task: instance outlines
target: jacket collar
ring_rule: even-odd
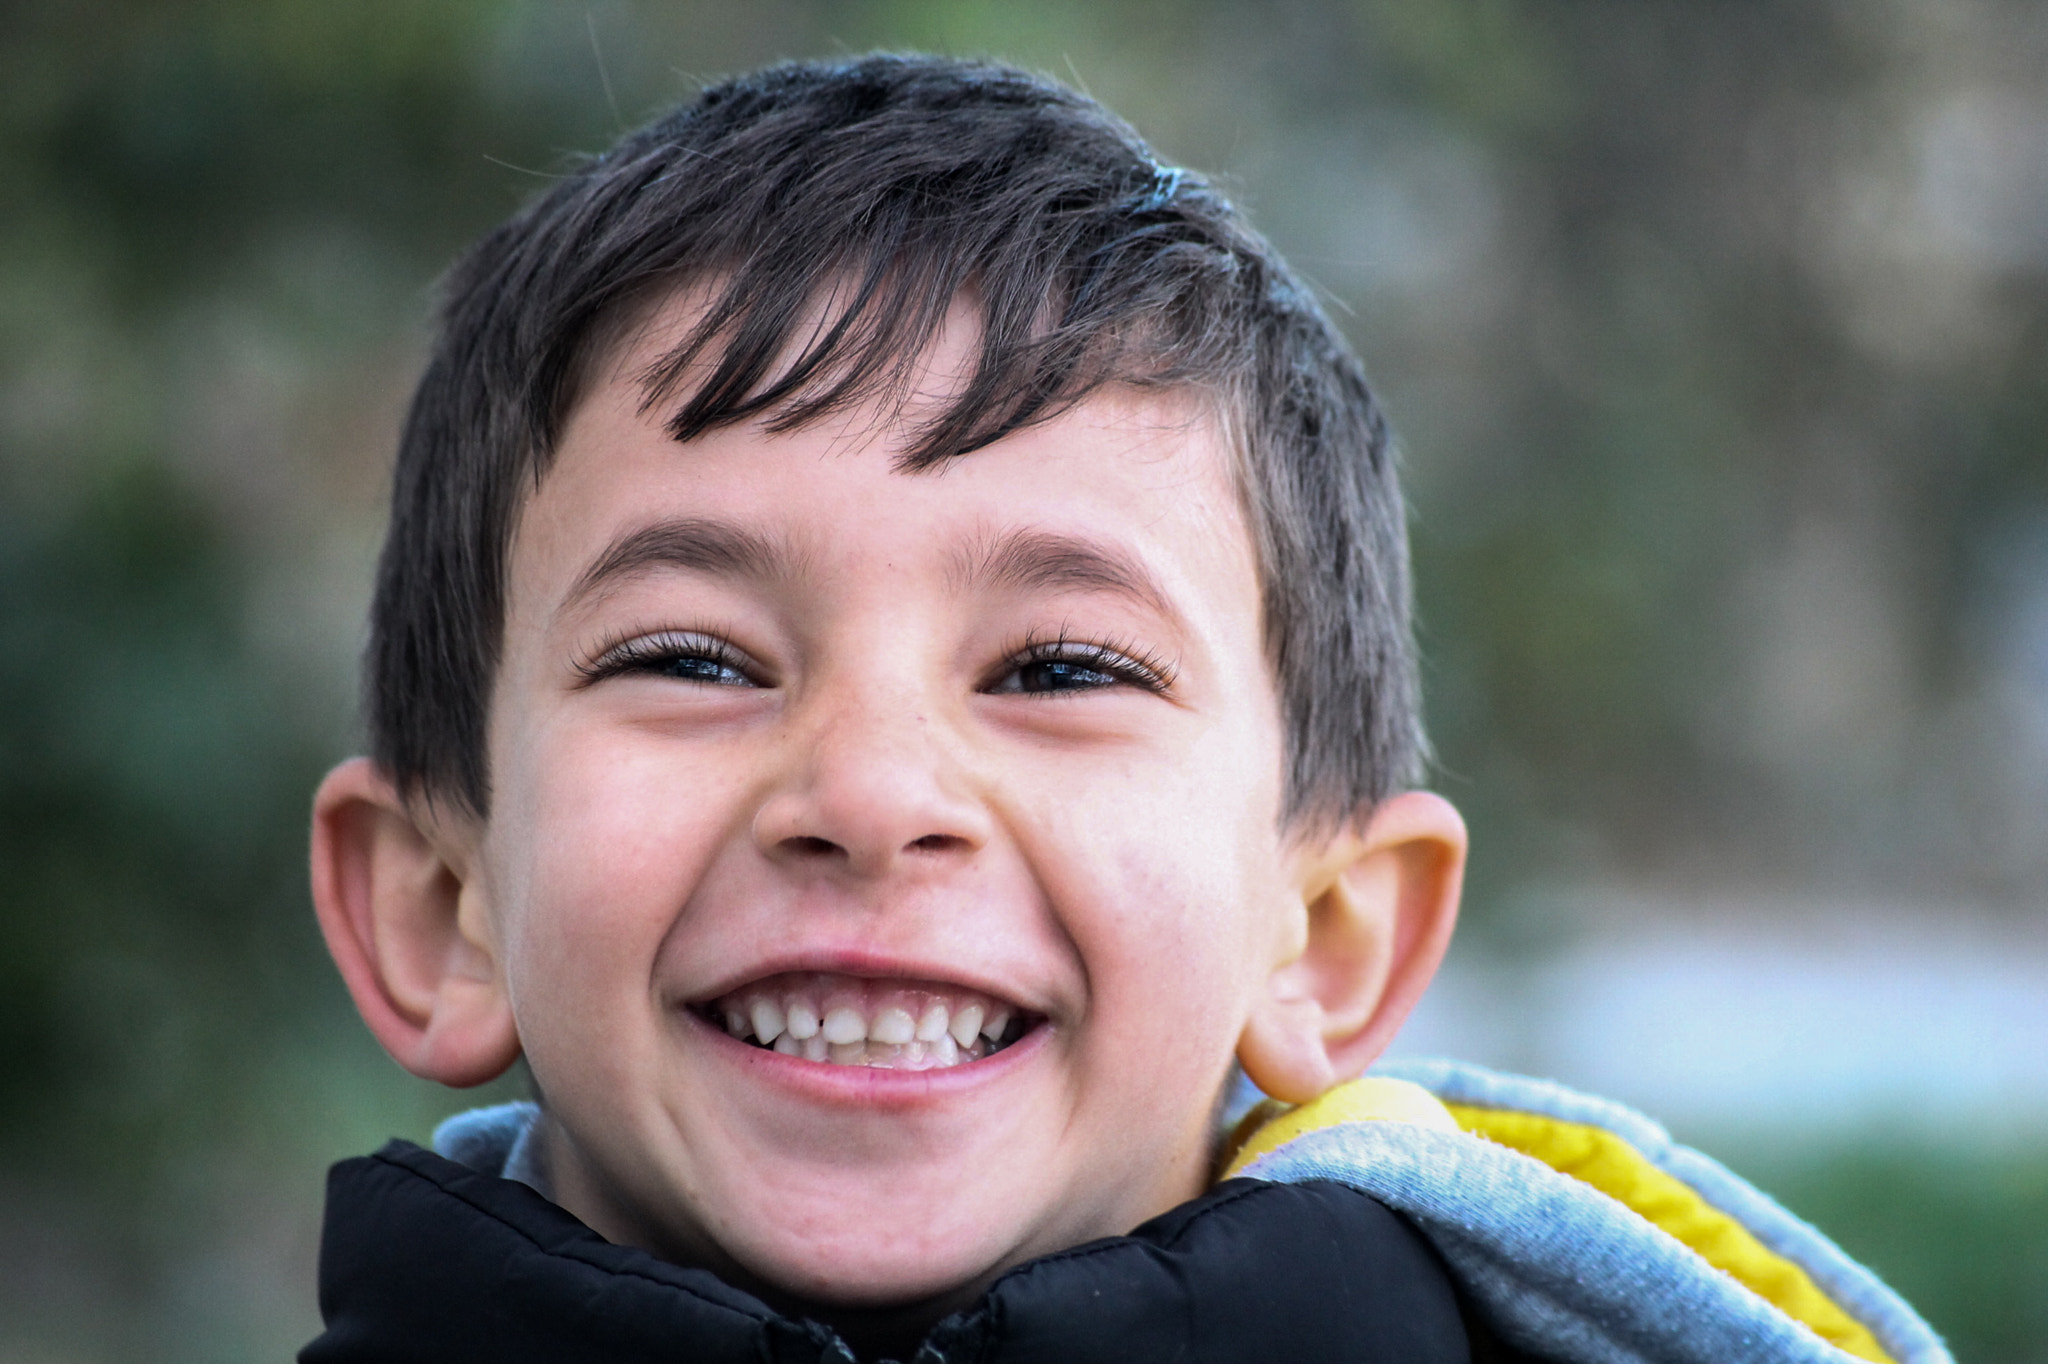
[[[330,1172],[319,1303],[328,1329],[299,1356],[304,1364],[361,1364],[485,1357],[501,1364],[579,1359],[627,1362],[686,1359],[707,1364],[851,1364],[855,1354],[832,1330],[816,1322],[784,1316],[707,1272],[670,1265],[634,1248],[611,1244],[525,1184],[481,1172],[401,1141],[371,1156],[342,1162]],[[1374,1200],[1335,1183],[1288,1185],[1235,1179],[1135,1230],[1026,1263],[1001,1276],[972,1308],[945,1319],[910,1356],[920,1364],[1006,1364],[1057,1359],[1069,1364],[1139,1364],[1152,1360],[1202,1364],[1291,1356],[1411,1364],[1470,1357],[1455,1297],[1439,1260],[1411,1227]]]

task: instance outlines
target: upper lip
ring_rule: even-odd
[[[1019,997],[1014,984],[997,981],[991,973],[942,962],[854,948],[797,949],[754,961],[723,974],[710,986],[692,992],[684,1002],[691,1008],[706,1005],[755,982],[787,973],[812,972],[836,974],[873,980],[893,980],[970,990],[1019,1010],[1037,1013],[1049,1012],[1042,1005]]]

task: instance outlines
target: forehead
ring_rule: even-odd
[[[556,594],[648,528],[684,518],[738,529],[723,557],[730,568],[748,557],[816,569],[863,555],[871,572],[947,564],[958,579],[996,559],[1007,580],[1076,583],[1135,565],[1141,588],[1171,584],[1178,594],[1228,597],[1227,610],[1256,609],[1257,568],[1238,489],[1237,462],[1216,403],[1198,392],[1108,384],[1054,418],[1024,427],[990,446],[925,469],[904,469],[898,457],[930,418],[952,401],[970,367],[979,333],[970,307],[959,304],[902,385],[788,431],[772,431],[760,420],[731,424],[679,444],[663,428],[674,399],[652,395],[646,379],[701,317],[701,295],[683,291],[616,331],[565,423],[550,469],[521,513],[513,544],[514,596],[552,579]]]

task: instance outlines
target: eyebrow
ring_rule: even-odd
[[[580,575],[557,609],[568,610],[615,582],[654,568],[673,568],[757,578],[773,578],[786,573],[788,557],[773,542],[753,532],[724,522],[698,519],[668,519],[645,526],[614,540]]]
[[[1060,532],[1019,528],[1002,533],[961,554],[955,573],[961,585],[1057,590],[1104,591],[1129,598],[1172,620],[1180,616],[1156,578],[1135,558],[1119,550]],[[684,518],[664,520],[639,528],[613,541],[579,576],[557,609],[570,610],[615,582],[657,567],[766,579],[787,575],[790,556],[774,542],[752,531],[721,521]]]
[[[966,558],[960,575],[967,584],[1039,589],[1105,591],[1132,599],[1175,621],[1180,617],[1155,577],[1138,560],[1120,550],[1061,533],[1039,530],[1020,529],[999,534]]]

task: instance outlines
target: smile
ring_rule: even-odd
[[[1023,1037],[1036,1023],[1026,1012],[977,992],[933,983],[875,980],[831,973],[803,972],[782,974],[755,981],[698,1007],[699,1013],[738,1040],[794,1058],[827,1065],[922,1071],[951,1068],[987,1058]]]

